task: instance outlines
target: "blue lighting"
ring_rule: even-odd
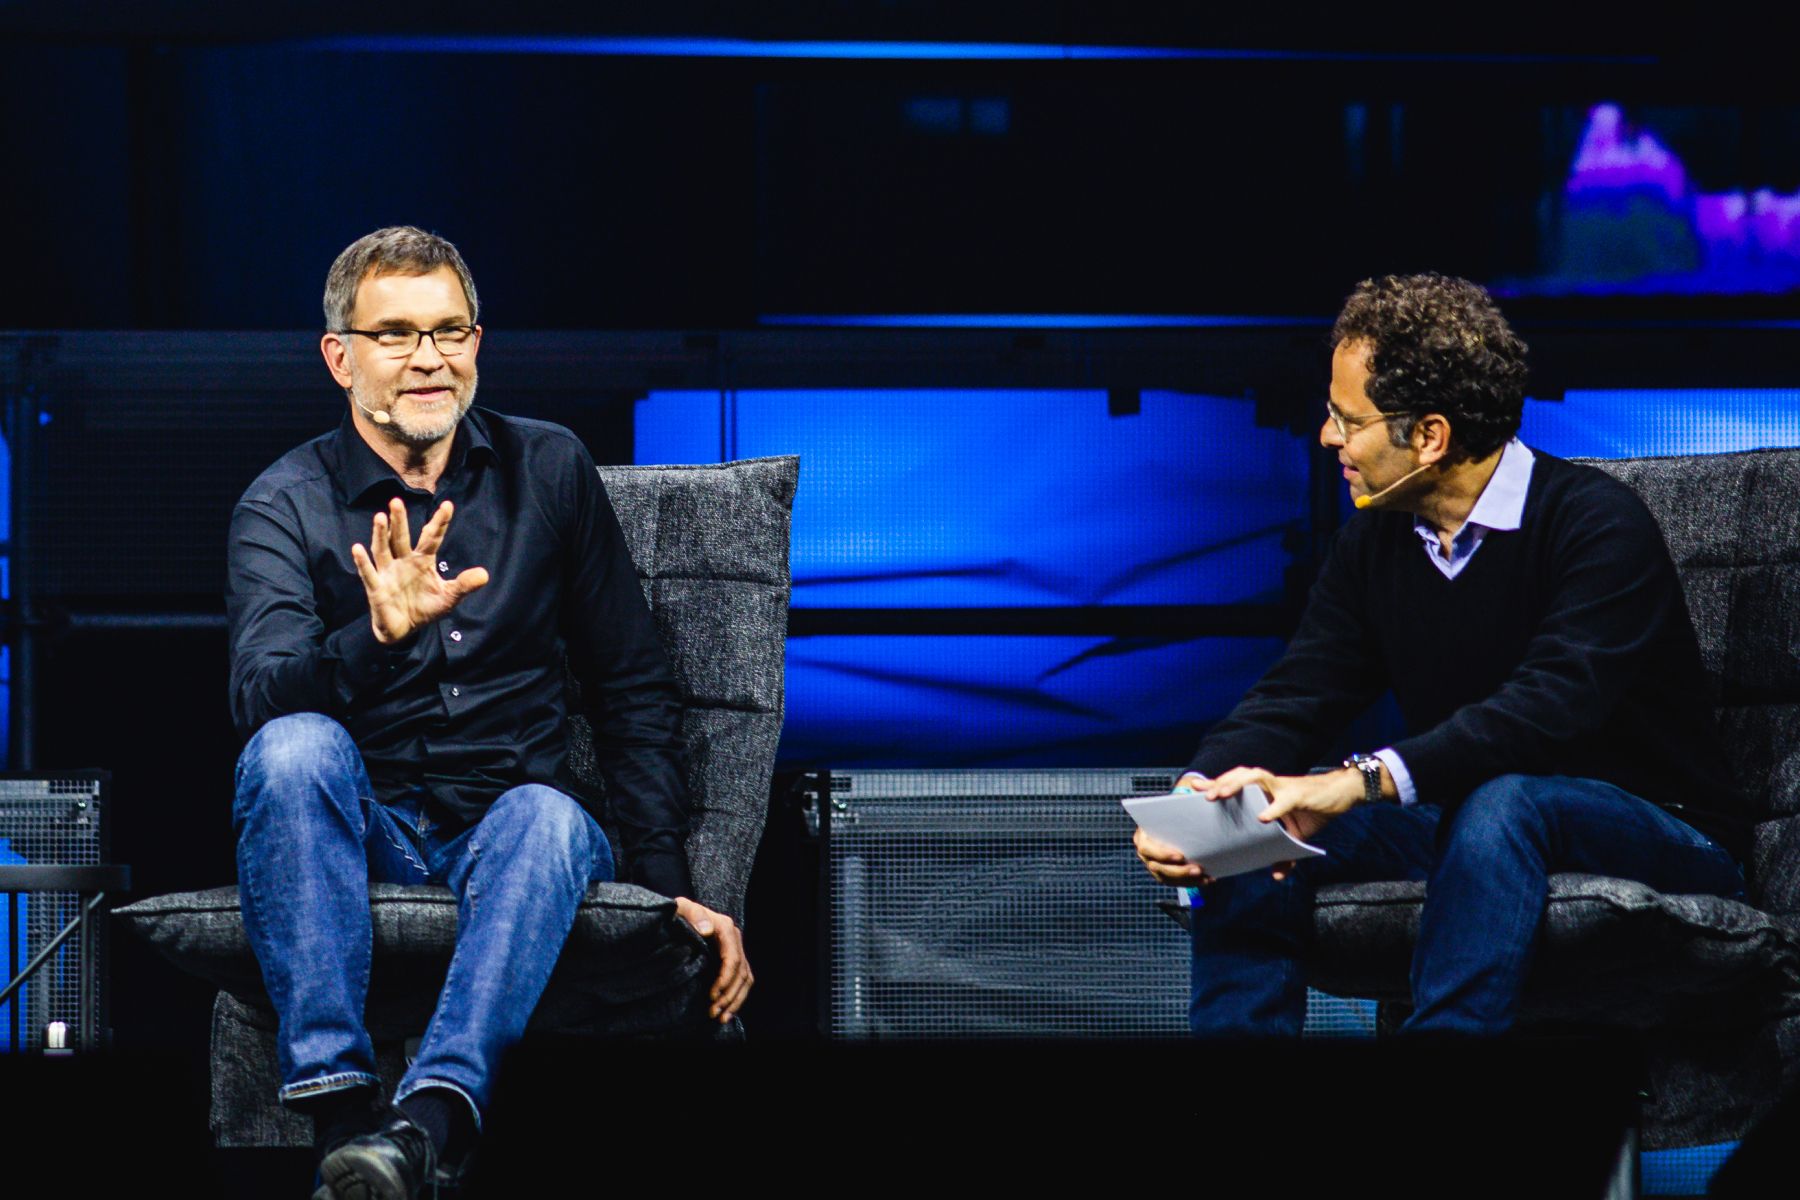
[[[962,42],[779,41],[721,38],[644,37],[464,36],[363,35],[319,39],[306,44],[311,48],[334,51],[402,53],[434,52],[495,54],[749,59],[938,60],[1074,60],[1236,58],[1271,56],[1263,52],[1122,46],[1084,46],[1053,44]]]
[[[1114,416],[1103,391],[817,390],[652,393],[637,406],[634,423],[637,462],[709,462],[732,456],[799,453],[802,463],[791,550],[794,609],[1099,608],[1117,605],[1250,604],[1278,602],[1306,511],[1306,442],[1257,424],[1252,401],[1147,390],[1133,414]],[[861,766],[1077,765],[1184,760],[1198,730],[1224,713],[1272,660],[1281,644],[1274,638],[1189,638],[1171,637],[880,634],[795,636],[789,643],[782,762]],[[1230,472],[1193,470],[1195,457],[1216,450],[1231,457]]]
[[[5,968],[11,961],[10,952],[16,947],[20,966],[26,961],[30,954],[28,910],[35,897],[20,893],[16,898],[17,910],[15,919],[10,922],[0,918],[0,980],[11,980],[10,970]],[[23,1048],[11,1045],[11,1016],[14,1006],[26,1002],[30,988],[18,993],[4,1005],[0,1005],[0,1053],[16,1052]],[[0,836],[0,865],[29,865],[29,860],[11,848],[10,839]],[[28,1038],[24,1028],[28,1018],[21,1012],[21,1037]]]
[[[874,767],[1083,766],[1186,759],[1204,725],[1227,712],[1281,650],[1279,639],[1207,638],[1168,642],[1152,639],[1008,636],[873,636],[798,637],[789,641],[786,664],[787,708],[779,755],[783,764]]]
[[[305,49],[355,53],[442,53],[687,58],[938,61],[951,60],[1019,61],[1213,60],[1232,61],[1535,63],[1560,62],[1653,64],[1655,57],[1613,56],[1382,54],[1348,52],[991,42],[846,41],[757,40],[736,38],[660,37],[358,35],[310,39],[299,44]]]
[[[736,391],[726,403],[717,392],[652,392],[634,414],[637,462],[706,462],[731,457],[798,453],[804,464],[792,522],[795,608],[951,608],[1270,603],[1278,601],[1292,560],[1291,534],[1305,522],[1307,444],[1282,430],[1258,426],[1253,401],[1146,390],[1134,414],[1113,417],[1102,391],[842,390]],[[1195,457],[1216,449],[1231,456],[1229,472],[1193,470]]]
[[[1613,458],[1734,452],[1764,448],[1800,446],[1800,392],[1772,389],[1722,389],[1714,390],[1617,390],[1569,391],[1562,402],[1527,402],[1521,433],[1522,441],[1558,456]]]
[[[1733,1141],[1687,1148],[1641,1152],[1640,1157],[1642,1194],[1648,1196],[1698,1196],[1706,1194],[1713,1176],[1740,1144]]]
[[[1277,327],[1330,327],[1330,319],[1163,314],[873,314],[851,315],[811,314],[771,314],[758,317],[759,324],[768,327],[881,328],[998,329],[1202,328]]]

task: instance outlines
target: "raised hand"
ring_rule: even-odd
[[[386,511],[375,514],[369,548],[355,543],[351,553],[368,597],[372,626],[377,641],[387,645],[404,639],[447,613],[469,594],[488,583],[488,571],[480,566],[467,569],[447,580],[437,570],[437,558],[453,514],[453,504],[444,500],[422,530],[416,547],[412,544],[406,508],[399,498],[392,499]]]

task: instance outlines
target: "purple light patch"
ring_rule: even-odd
[[[1685,171],[1680,161],[1648,131],[1633,131],[1626,125],[1621,108],[1606,103],[1592,109],[1566,185],[1566,193],[1571,196],[1594,192],[1608,193],[1648,187],[1662,192],[1672,204],[1684,200],[1688,187]]]
[[[1697,196],[1695,205],[1696,231],[1704,242],[1737,248],[1746,246],[1749,236],[1748,215],[1749,201],[1741,192]]]
[[[1565,183],[1560,216],[1544,248],[1547,269],[1539,275],[1496,282],[1499,295],[1718,294],[1782,293],[1800,289],[1800,191],[1788,196],[1768,189],[1712,193],[1695,190],[1680,157],[1649,130],[1633,127],[1620,105],[1606,103],[1591,108]]]

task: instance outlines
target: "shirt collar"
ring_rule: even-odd
[[[1511,531],[1520,528],[1535,454],[1515,437],[1508,442],[1494,471],[1458,533],[1458,537],[1473,536],[1477,530]],[[1428,542],[1436,542],[1436,532],[1422,517],[1414,516],[1414,529]]]
[[[1516,530],[1520,527],[1535,456],[1522,442],[1515,438],[1508,442],[1494,471],[1467,518],[1467,522],[1495,530]]]
[[[347,410],[335,437],[335,464],[332,474],[340,502],[348,507],[379,486],[391,485],[394,493],[404,490],[404,485],[392,469],[366,442],[356,428]],[[472,407],[457,426],[445,475],[449,477],[457,472],[472,453],[480,453],[492,458],[496,456],[482,410]]]

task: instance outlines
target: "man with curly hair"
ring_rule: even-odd
[[[1634,879],[1666,892],[1742,895],[1750,832],[1705,700],[1700,655],[1673,565],[1654,519],[1630,490],[1601,471],[1530,450],[1517,439],[1526,382],[1525,346],[1479,286],[1437,274],[1364,281],[1349,298],[1333,329],[1332,373],[1320,443],[1336,451],[1358,513],[1337,536],[1285,655],[1204,740],[1178,786],[1217,801],[1259,783],[1273,801],[1262,817],[1327,850],[1327,856],[1216,881],[1173,847],[1138,832],[1138,855],[1161,883],[1201,888],[1193,915],[1192,1029],[1199,1036],[1299,1034],[1305,1012],[1304,970],[1314,890],[1325,883],[1386,879],[1428,881],[1411,974],[1414,1008],[1402,1031],[1494,1035],[1510,1030],[1545,909],[1549,874],[1566,870]],[[1391,689],[1409,732],[1390,746],[1352,755],[1336,770],[1308,773],[1361,710]]]

